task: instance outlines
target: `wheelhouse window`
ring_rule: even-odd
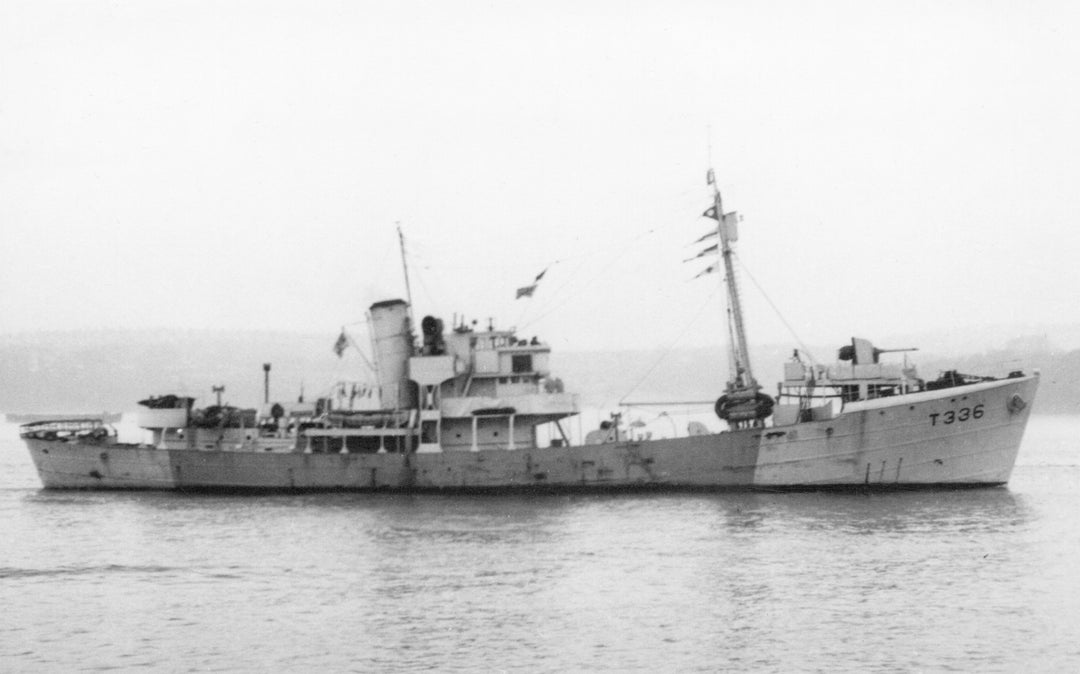
[[[527,373],[533,371],[532,362],[532,354],[520,354],[512,356],[512,371],[515,373]]]

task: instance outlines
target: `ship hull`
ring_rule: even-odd
[[[329,454],[150,448],[132,445],[67,442],[29,438],[25,439],[44,487],[60,489],[160,489],[202,491],[379,491],[586,490],[637,489],[763,489],[902,488],[944,486],[989,486],[1007,483],[1014,465],[1039,380],[1036,375],[850,404],[839,416],[826,420],[673,439],[630,441],[569,447],[400,454]]]

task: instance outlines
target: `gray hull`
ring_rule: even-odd
[[[239,491],[252,490],[432,490],[463,491],[508,489],[739,488],[905,487],[943,485],[998,485],[1009,481],[1038,383],[1037,375],[851,404],[839,416],[826,420],[673,439],[623,442],[556,448],[400,454],[330,454],[159,449],[129,445],[30,439],[26,441],[44,487],[61,489],[155,489]]]

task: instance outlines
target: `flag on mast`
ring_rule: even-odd
[[[544,276],[549,268],[546,268],[536,276],[533,283],[527,286],[521,287],[517,289],[515,299],[518,299],[522,297],[531,297],[535,291],[539,282]]]
[[[710,253],[718,250],[719,244],[714,244],[699,252],[698,254],[690,258],[684,259],[683,262],[687,262],[696,259],[700,258]]]
[[[341,358],[348,345],[348,338],[343,328],[339,336],[332,347],[335,354],[340,358]]]
[[[717,269],[717,265],[714,264],[709,266],[705,269],[693,277],[694,280],[702,276],[707,274],[714,273]]]

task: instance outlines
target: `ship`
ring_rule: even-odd
[[[19,428],[45,489],[139,489],[202,492],[323,491],[426,492],[449,493],[503,491],[902,489],[1000,486],[1009,482],[1039,382],[1039,372],[1014,371],[996,378],[946,371],[931,379],[921,379],[905,352],[901,362],[889,362],[900,349],[880,349],[867,339],[853,338],[838,350],[836,363],[823,365],[795,350],[772,396],[757,381],[751,367],[733,253],[740,217],[724,211],[720,190],[710,169],[712,205],[702,214],[713,221],[706,236],[725,290],[729,379],[713,405],[718,431],[694,420],[683,435],[655,438],[622,425],[618,413],[581,438],[572,438],[564,423],[582,412],[579,399],[550,370],[550,344],[489,325],[485,329],[456,318],[448,329],[437,316],[424,316],[416,336],[411,300],[391,299],[375,303],[367,311],[373,347],[378,400],[364,410],[327,397],[311,403],[270,403],[244,410],[218,403],[199,409],[191,397],[166,394],[141,401],[135,422],[147,433],[144,442],[121,442],[115,426],[102,419],[50,419],[24,424]]]

